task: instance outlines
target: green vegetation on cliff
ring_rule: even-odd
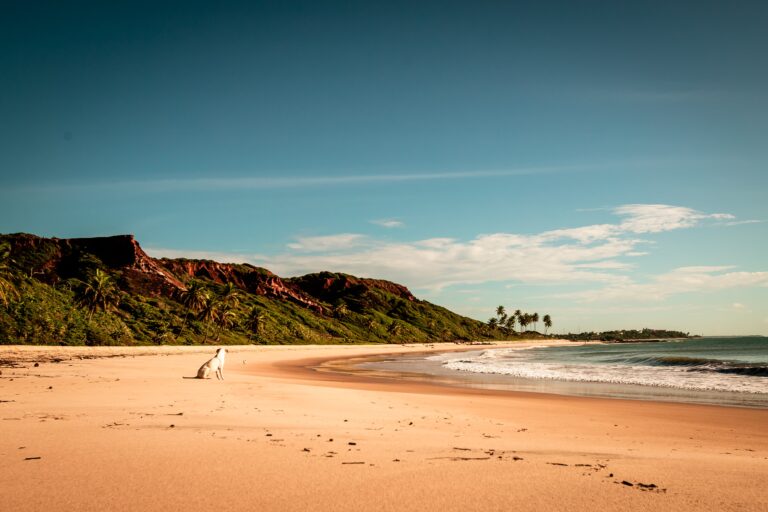
[[[241,264],[224,264],[212,261],[155,259],[146,255],[131,236],[76,239],[48,239],[24,234],[0,235],[0,344],[122,345],[141,344],[341,343],[360,342],[400,343],[482,339],[488,335],[484,324],[412,296],[408,289],[395,283],[326,272],[284,280],[265,269]]]

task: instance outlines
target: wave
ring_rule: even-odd
[[[746,366],[742,367],[735,367],[723,368],[715,370],[719,373],[728,374],[733,374],[750,376],[757,377],[768,377],[768,367],[764,366]],[[768,392],[768,389],[765,390]]]
[[[673,367],[680,367],[685,368],[691,371],[714,372],[728,374],[735,374],[762,377],[768,377],[768,366],[763,363],[749,363],[733,361],[726,361],[715,359],[697,357],[677,356],[631,356],[629,357],[613,358],[607,362],[631,365]]]
[[[505,375],[519,378],[635,385],[661,387],[700,391],[720,391],[746,393],[768,394],[768,366],[764,363],[750,363],[681,356],[639,355],[624,355],[601,359],[601,364],[585,364],[581,362],[547,361],[538,360],[519,350],[497,349],[459,358],[447,356],[441,361],[444,367],[452,370],[475,373]]]

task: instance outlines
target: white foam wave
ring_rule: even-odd
[[[496,374],[528,379],[541,379],[565,381],[639,385],[699,391],[719,391],[760,394],[768,394],[768,379],[738,375],[691,371],[685,368],[657,367],[621,365],[584,365],[529,361],[515,349],[501,349],[499,350],[487,350],[479,354],[460,358],[454,357],[443,362],[443,367],[453,370],[484,374]]]

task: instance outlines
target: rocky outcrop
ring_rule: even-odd
[[[250,293],[285,300],[289,300],[322,314],[325,310],[318,302],[299,289],[287,286],[281,278],[266,269],[247,264],[230,264],[207,260],[173,259],[159,259],[160,263],[176,275],[185,279],[192,278],[205,278],[217,283],[231,283],[241,289]]]
[[[108,267],[121,270],[121,280],[131,291],[145,295],[170,295],[185,288],[185,284],[155,260],[146,254],[132,235],[119,235],[110,237],[65,239],[60,241],[82,252],[90,253],[96,256]]]
[[[320,300],[331,303],[346,296],[361,296],[371,289],[380,289],[407,301],[415,301],[416,299],[406,287],[389,281],[356,277],[341,273],[321,272],[285,280],[291,286],[297,288]]]
[[[27,234],[15,234],[4,237],[11,244],[12,258],[29,276],[51,284],[72,277],[82,278],[85,268],[94,256],[103,265],[111,269],[120,271],[120,280],[122,285],[131,291],[147,295],[170,294],[184,287],[182,282],[143,251],[133,235],[122,235],[107,237],[79,238],[64,239],[39,237]]]
[[[56,239],[50,239],[22,233],[3,236],[4,241],[10,245],[11,253],[11,261],[23,271],[26,275],[50,282],[52,277],[56,276],[56,269],[62,258],[61,248]]]

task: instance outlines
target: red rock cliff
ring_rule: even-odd
[[[175,277],[171,272],[145,253],[133,235],[119,235],[110,237],[63,239],[58,241],[72,247],[95,255],[107,266],[121,270],[123,282],[133,291],[147,295],[171,294],[185,287],[182,281]]]
[[[380,289],[408,301],[413,301],[417,300],[406,287],[389,281],[365,278],[360,278],[346,274],[326,272],[323,272],[287,279],[288,285],[302,290],[312,296],[331,303],[337,298],[349,295],[359,295],[372,288]]]
[[[280,277],[265,269],[246,264],[229,264],[208,260],[164,259],[156,260],[176,275],[183,278],[206,278],[218,283],[226,283],[230,282],[237,287],[253,294],[292,301],[319,313],[323,313],[323,307],[316,301],[301,290],[287,285]]]

